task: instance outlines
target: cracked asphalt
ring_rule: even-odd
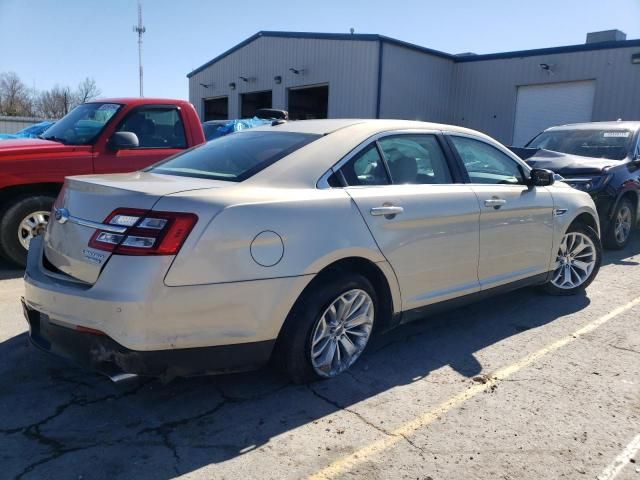
[[[558,298],[525,289],[401,327],[375,339],[356,366],[337,379],[302,386],[292,385],[270,368],[246,374],[176,380],[167,384],[150,379],[122,386],[29,347],[19,301],[23,291],[21,272],[0,263],[0,478],[31,479],[160,479],[180,477],[198,479],[298,479],[320,472],[327,478],[488,479],[597,478],[640,431],[640,306],[631,306],[599,327],[525,365],[507,378],[492,380],[493,374],[640,297],[640,234],[636,233],[626,250],[606,253],[600,274],[584,296]],[[482,383],[482,392],[452,405],[428,422],[409,425],[429,411]],[[615,478],[640,480],[640,455],[635,455]],[[393,436],[398,439],[370,455],[357,456],[371,445]],[[346,468],[330,470],[350,454],[356,460]]]

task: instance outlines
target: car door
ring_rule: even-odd
[[[394,270],[401,290],[404,311],[480,290],[477,275],[479,235],[479,207],[475,195],[469,186],[455,180],[436,133],[394,133],[379,137],[345,160],[338,171],[349,195],[354,201],[367,224],[376,242]]]
[[[179,108],[171,105],[145,105],[134,109],[125,116],[116,127],[114,131],[126,131],[134,133],[138,138],[139,146],[134,148],[120,149],[116,150],[109,148],[108,142],[101,150],[94,159],[94,168],[97,173],[112,173],[136,171],[147,167],[187,148],[184,124]]]
[[[547,272],[550,268],[553,234],[553,199],[547,188],[526,185],[526,167],[506,152],[478,137],[448,134],[447,137],[460,160],[468,177],[469,185],[478,197],[480,208],[480,240],[479,279],[482,290]]]

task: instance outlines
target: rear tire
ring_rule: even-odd
[[[549,282],[542,286],[543,290],[552,295],[560,296],[575,295],[585,290],[594,279],[598,272],[602,261],[602,248],[597,232],[587,225],[578,223],[570,227],[563,237],[561,245],[557,254],[555,267]]]
[[[604,248],[616,250],[623,249],[627,244],[630,237],[631,231],[635,225],[636,213],[633,203],[628,198],[624,198],[619,201],[613,214],[611,224],[608,229],[603,238]]]
[[[318,277],[317,284],[306,290],[294,305],[285,322],[277,342],[274,357],[279,368],[285,372],[294,383],[304,383],[324,378],[332,378],[346,370],[356,361],[364,350],[369,339],[379,312],[377,294],[371,282],[365,277],[356,273],[345,273],[323,281]],[[329,351],[334,345],[338,351],[338,359],[329,362],[326,369],[320,367],[320,359],[329,357]],[[334,305],[347,305],[349,301],[353,302],[344,310],[354,315],[345,315],[346,323],[340,321]],[[366,317],[367,320],[355,327],[351,327],[353,319],[360,321]],[[333,306],[332,314],[326,315]],[[355,351],[353,357],[348,354]],[[340,360],[344,360],[344,364],[339,364]],[[355,332],[356,327],[361,330]],[[327,333],[324,337],[321,332]]]
[[[56,197],[44,194],[33,196],[25,196],[14,199],[4,212],[0,221],[0,248],[4,257],[11,262],[22,267],[26,266],[27,255],[28,251],[25,247],[33,236],[44,232],[50,212]]]

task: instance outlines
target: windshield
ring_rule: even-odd
[[[41,137],[45,139],[73,145],[84,145],[91,144],[104,128],[107,123],[117,112],[121,108],[121,104],[107,103],[86,103],[78,106],[47,130]]]
[[[203,145],[185,152],[153,166],[145,171],[157,173],[240,182],[302,147],[319,137],[319,135],[285,132],[254,131],[250,132],[235,133],[215,139]]]
[[[559,152],[587,157],[621,160],[627,157],[632,139],[632,132],[628,130],[616,129],[582,129],[568,130],[570,129],[552,130],[543,132],[527,144],[527,148],[547,149]]]

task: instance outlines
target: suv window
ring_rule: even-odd
[[[514,160],[494,147],[484,142],[466,137],[452,136],[450,138],[456,150],[461,158],[470,179],[471,183],[492,184],[524,184],[524,176],[520,165]]]
[[[139,142],[139,148],[172,148],[183,149],[187,147],[183,122],[179,112],[175,107],[140,107],[131,112],[120,124],[116,130],[131,132],[137,135]]]
[[[382,185],[386,185],[390,183],[384,164],[377,147],[375,143],[372,143],[348,161],[341,169],[341,171],[346,181],[348,186]]]
[[[399,135],[383,138],[378,142],[385,157],[394,184],[441,184],[452,183],[452,177],[445,157],[434,135]]]

